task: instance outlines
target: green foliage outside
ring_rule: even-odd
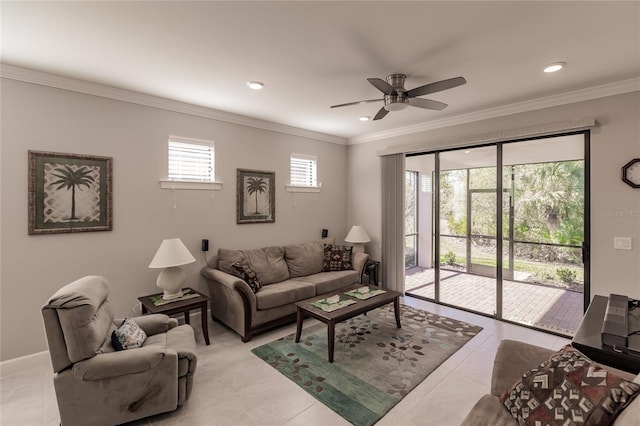
[[[580,249],[548,245],[580,246],[584,238],[584,161],[567,161],[509,166],[503,167],[503,231],[505,251],[509,245],[510,206],[513,206],[513,239],[524,243],[514,242],[514,271],[522,272],[529,276],[528,281],[556,285],[579,284],[584,282]],[[456,255],[457,265],[466,266],[466,255],[467,221],[469,219],[471,235],[483,235],[487,238],[472,238],[472,263],[495,267],[496,207],[496,167],[442,171],[440,175],[440,197],[441,235],[457,236],[462,238],[442,238],[440,265],[450,265],[447,261],[449,250]],[[467,203],[471,203],[471,216],[467,219]],[[508,266],[508,252],[504,252],[503,263]],[[458,240],[457,244],[446,243],[445,239]]]
[[[556,273],[562,282],[566,283],[570,283],[576,280],[576,272],[568,268],[561,267],[556,270]]]
[[[514,239],[522,241],[571,245],[579,245],[583,242],[584,182],[584,161],[568,161],[508,166],[504,167],[503,186],[505,190],[503,212],[504,235],[508,235],[509,218],[508,213],[509,202],[513,201],[514,211]],[[442,230],[443,234],[462,236],[467,235],[467,178],[469,189],[474,190],[496,189],[496,167],[474,169],[442,171],[440,177],[441,205],[440,214],[447,228]],[[491,192],[472,192],[472,234],[480,235],[495,236],[495,191]]]
[[[455,265],[456,263],[456,256],[454,252],[453,251],[449,251],[443,255],[442,259],[442,263],[446,265]]]

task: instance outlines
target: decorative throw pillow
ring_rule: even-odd
[[[233,274],[246,282],[254,293],[257,293],[260,288],[261,288],[261,284],[256,272],[252,269],[250,265],[244,259],[240,259],[231,265],[230,268]]]
[[[138,326],[134,320],[127,318],[125,318],[119,327],[112,332],[111,338],[113,347],[118,351],[141,347],[147,336],[145,332]]]
[[[349,270],[353,269],[352,256],[352,246],[345,246],[330,244],[324,244],[323,272],[332,271],[336,271]]]
[[[591,361],[569,345],[552,355],[550,359],[537,367],[523,374],[522,379],[502,394],[500,400],[520,425],[562,425],[566,424],[595,425],[609,425],[638,394],[640,385],[624,379]]]

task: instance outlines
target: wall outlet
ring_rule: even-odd
[[[206,252],[209,250],[209,240],[207,239],[202,239],[201,251]]]
[[[632,250],[632,239],[629,237],[614,237],[614,249],[621,250]]]

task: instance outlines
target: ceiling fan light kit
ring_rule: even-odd
[[[330,106],[334,108],[372,102],[384,101],[384,104],[373,119],[375,121],[383,118],[391,111],[399,111],[404,109],[409,106],[433,110],[441,110],[447,107],[448,104],[418,97],[425,95],[453,88],[467,83],[463,77],[457,77],[428,84],[407,91],[404,87],[406,75],[402,74],[392,74],[386,77],[386,81],[379,78],[367,78],[370,83],[384,94],[384,98],[359,101]]]

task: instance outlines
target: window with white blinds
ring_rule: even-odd
[[[432,179],[430,175],[422,174],[420,175],[421,191],[422,192],[432,192]]]
[[[170,137],[168,147],[168,179],[176,181],[199,182],[213,182],[215,178],[214,162],[215,156],[214,143],[209,141],[205,141],[182,138]]]
[[[299,186],[314,187],[318,186],[317,181],[317,158],[314,156],[299,154],[292,154],[290,164],[290,186]]]

